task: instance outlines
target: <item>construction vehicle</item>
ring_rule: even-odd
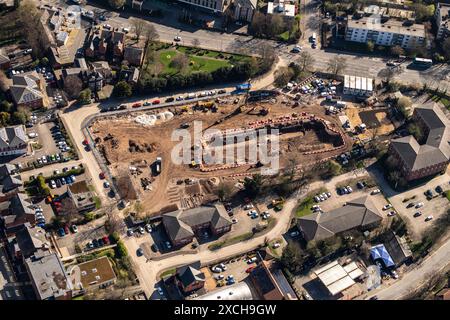
[[[279,211],[282,210],[283,206],[285,201],[284,198],[281,197],[277,199],[273,199],[271,203],[273,208],[274,208],[275,211]]]

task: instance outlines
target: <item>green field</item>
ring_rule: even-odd
[[[227,60],[212,58],[207,56],[207,57],[202,56],[202,57],[190,54],[188,55],[189,61],[189,65],[187,73],[201,71],[208,72],[212,72],[222,67],[229,66],[232,64]],[[178,72],[176,69],[170,67],[170,63],[177,54],[180,54],[180,51],[176,50],[168,49],[170,50],[163,50],[159,52],[159,61],[163,64],[164,68],[163,73],[170,74],[174,74]]]

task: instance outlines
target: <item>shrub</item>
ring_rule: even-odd
[[[124,244],[120,239],[117,243],[117,248],[116,246],[117,252],[120,258],[126,257],[128,255],[127,250]]]

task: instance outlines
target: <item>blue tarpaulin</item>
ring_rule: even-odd
[[[383,244],[378,244],[380,245],[375,246],[370,249],[370,253],[373,260],[382,259],[386,267],[396,266],[392,258],[391,257]]]

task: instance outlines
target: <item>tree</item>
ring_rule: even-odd
[[[282,33],[285,27],[284,21],[282,17],[279,15],[272,15],[270,20],[270,24],[268,28],[268,32],[269,32],[268,36],[271,37],[273,37]]]
[[[233,190],[233,188],[231,184],[223,182],[221,182],[218,187],[217,193],[220,201],[225,201],[229,200],[232,194]]]
[[[200,45],[200,40],[198,38],[194,38],[192,41],[192,46],[195,47],[199,47]]]
[[[4,100],[0,102],[0,111],[3,112],[10,113],[13,108],[13,104],[12,103],[7,101],[8,100]]]
[[[132,89],[130,85],[125,81],[119,81],[114,87],[113,94],[117,97],[130,97],[132,94]]]
[[[259,174],[255,174],[251,177],[253,178],[246,177],[244,180],[244,187],[247,193],[252,197],[256,197],[261,191],[263,183],[263,179],[261,175]]]
[[[0,127],[4,127],[9,125],[10,121],[10,114],[7,112],[0,112]]]
[[[108,0],[108,4],[113,8],[115,9],[122,8],[125,4],[126,0]]]
[[[159,35],[154,25],[152,24],[148,24],[148,22],[145,26],[144,31],[144,35],[146,43],[146,47],[148,47],[149,43],[157,40],[158,38],[159,40]]]
[[[261,61],[260,65],[261,73],[268,71],[271,67],[275,61],[276,55],[274,48],[270,45],[266,43],[261,44],[259,47],[258,53],[259,53],[261,57]]]
[[[343,72],[347,66],[347,62],[346,58],[339,56],[335,56],[335,57],[329,60],[328,63],[327,70],[332,73],[332,74],[337,75]]]
[[[282,255],[280,259],[280,263],[291,272],[295,273],[300,271],[302,268],[305,260],[304,256],[299,245],[293,242],[289,242],[287,246],[283,249]]]
[[[40,24],[42,14],[35,4],[32,0],[22,0],[17,11],[17,16],[20,23],[21,30],[25,37],[27,42],[33,50],[33,55],[37,57],[42,57],[48,49],[49,45],[46,35],[45,31],[41,23]]]
[[[411,106],[412,106],[412,102],[410,98],[405,96],[403,96],[397,100],[397,106],[399,110],[403,115],[406,119],[409,118]]]
[[[315,60],[312,55],[308,52],[306,51],[304,51],[300,53],[298,62],[300,66],[300,70],[303,72],[306,71],[310,71],[315,62]]]
[[[434,5],[427,5],[420,3],[414,3],[413,6],[415,13],[416,17],[416,21],[420,23],[430,19],[433,16],[435,9]]]
[[[446,38],[443,43],[442,46],[442,50],[443,48],[444,55],[446,59],[450,59],[450,38]]]
[[[0,71],[0,92],[7,92],[10,88],[10,82],[5,73],[1,70]]]
[[[65,79],[64,84],[64,90],[68,95],[71,99],[77,99],[79,96],[83,86],[83,84],[81,80],[78,76],[70,76]]]
[[[405,51],[404,50],[401,46],[397,45],[392,47],[391,47],[390,51],[392,55],[396,56],[405,55]]]
[[[373,41],[368,41],[366,44],[367,49],[369,52],[373,52],[374,50],[374,48],[375,46]]]
[[[294,74],[294,72],[288,67],[281,66],[278,70],[277,69],[274,76],[275,78],[275,84],[279,87],[284,87],[292,78]]]
[[[144,30],[146,24],[144,20],[138,19],[136,19],[136,18],[132,20],[132,24],[135,35],[137,40],[139,40]]]
[[[27,121],[27,117],[26,113],[25,113],[21,111],[17,111],[12,114],[11,120],[13,124],[25,124]]]
[[[189,60],[186,54],[182,53],[178,53],[172,60],[169,65],[170,67],[175,69],[179,72],[182,73],[187,67],[189,63]]]
[[[126,257],[128,254],[127,250],[124,244],[120,239],[117,243],[117,252],[119,256],[119,257],[123,258],[121,257]]]
[[[408,132],[415,137],[416,140],[420,142],[423,138],[423,133],[421,127],[417,125],[414,123],[410,123],[408,126]]]
[[[89,104],[91,101],[91,90],[89,88],[85,88],[87,89],[82,90],[79,95],[78,100],[79,103],[84,104]]]

